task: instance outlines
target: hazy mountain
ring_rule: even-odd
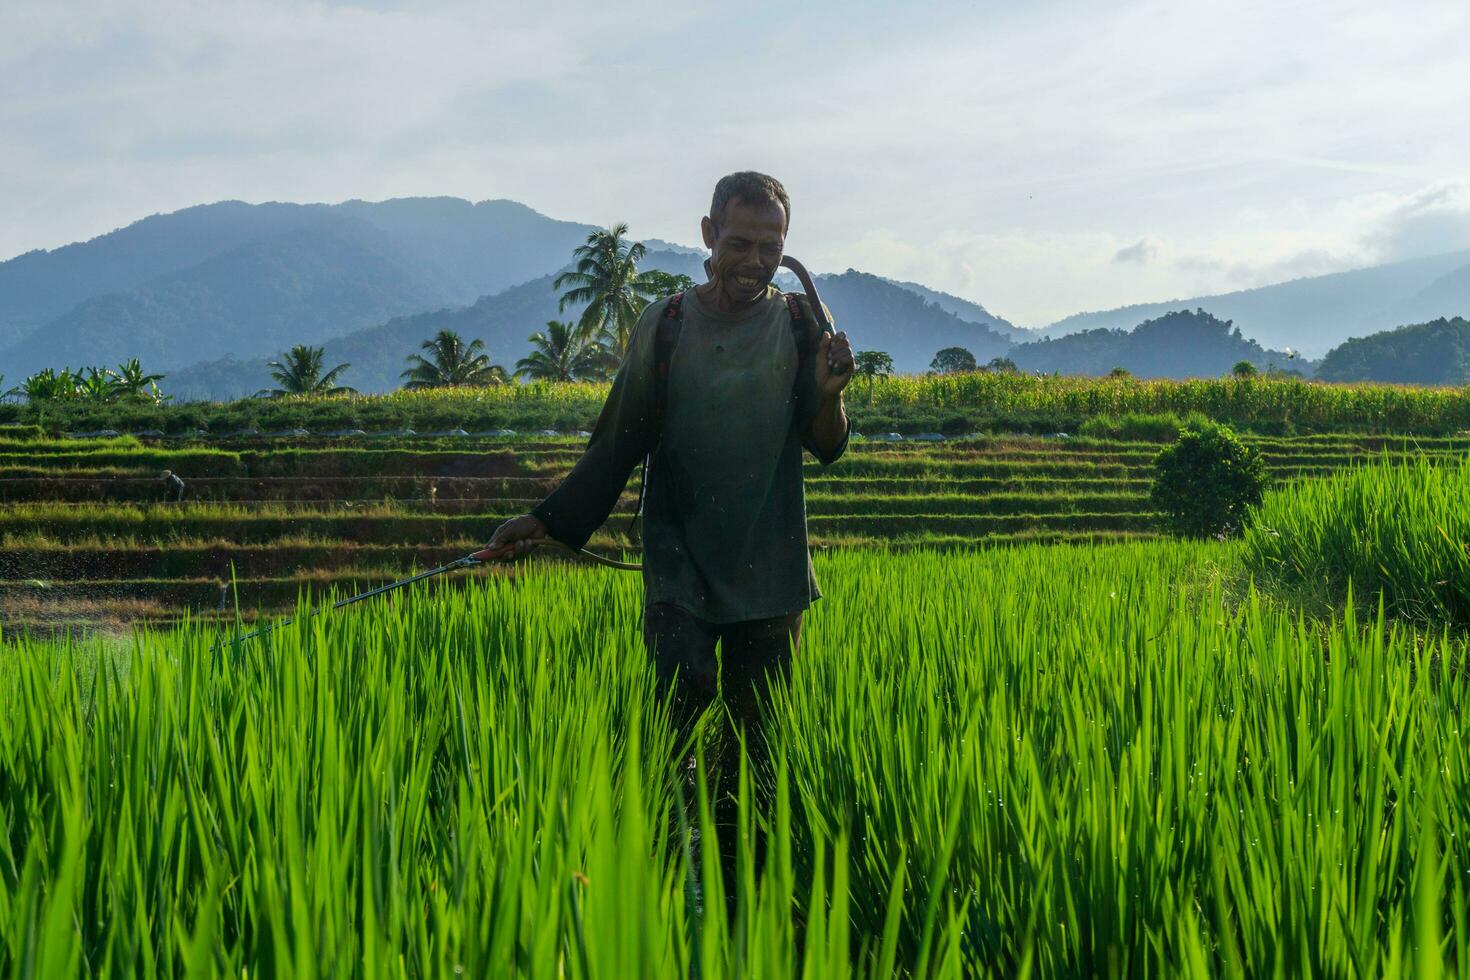
[[[190,363],[229,352],[242,356],[263,354],[278,342],[276,334],[258,332],[261,322],[298,323],[303,341],[318,335],[318,325],[336,319],[328,333],[337,335],[401,312],[464,305],[560,266],[595,226],[554,220],[512,201],[471,202],[450,198],[411,198],[374,203],[354,201],[336,205],[222,202],[149,217],[92,240],[48,251],[33,251],[0,264],[0,369],[14,377],[45,366],[116,361],[119,342],[138,332],[141,345],[121,356],[161,351],[167,364]],[[342,296],[357,280],[367,292],[361,297]],[[241,300],[254,307],[245,313],[232,308]],[[681,250],[652,240],[650,246]]]
[[[581,310],[557,311],[557,294],[551,287],[554,273],[484,298],[467,307],[395,318],[385,323],[325,342],[327,364],[350,363],[342,382],[366,392],[387,391],[399,385],[407,354],[418,352],[419,344],[443,329],[454,330],[467,340],[483,339],[492,360],[509,368],[530,350],[528,337],[552,319],[573,320]],[[928,302],[915,293],[878,277],[850,270],[840,275],[813,277],[824,304],[832,310],[838,328],[848,332],[856,348],[887,350],[901,371],[923,372],[937,350],[952,345],[966,346],[983,362],[1008,350],[1005,339],[979,324],[966,322]],[[252,393],[268,385],[269,373],[264,358],[246,360],[232,359],[200,364],[172,373],[162,386],[180,398],[225,398]],[[661,251],[650,253],[642,268],[657,268],[703,281],[702,255]],[[782,288],[797,288],[785,275],[778,281]]]
[[[207,258],[195,266],[159,277],[132,290],[88,299],[7,350],[2,363],[17,377],[47,366],[78,366],[78,362],[114,364],[136,355],[150,369],[167,371],[204,358],[217,358],[229,353],[258,353],[297,343],[316,342],[399,314],[440,304],[444,289],[432,271],[367,223],[335,216]]]
[[[1441,318],[1428,323],[1406,326],[1350,340],[1330,351],[1317,369],[1316,376],[1322,380],[1339,381],[1372,381],[1413,384],[1461,385],[1470,380],[1470,322],[1462,318],[1449,319]]]
[[[1470,253],[1465,251],[1421,258],[1230,293],[1124,307],[1108,311],[1075,314],[1043,329],[1044,337],[1101,328],[1122,330],[1181,308],[1203,308],[1216,316],[1233,320],[1244,335],[1270,347],[1291,347],[1315,358],[1348,338],[1438,316],[1470,315],[1470,282],[1450,274],[1470,275]]]
[[[1239,328],[1202,310],[1180,310],[1143,322],[1131,330],[1095,329],[1016,345],[1009,354],[1022,371],[1102,376],[1118,366],[1141,378],[1219,377],[1228,374],[1235,364],[1245,359],[1263,370],[1272,367],[1299,369],[1310,375],[1310,366],[1283,353],[1265,350],[1255,341],[1243,337]]]
[[[1392,326],[1419,324],[1442,318],[1470,317],[1470,264],[1466,264],[1438,278],[1413,296],[1393,308],[1391,315]]]
[[[996,316],[977,303],[912,282],[895,280],[886,280],[917,294],[947,312],[953,313],[962,320],[985,325],[993,331],[1013,341],[1026,341],[1037,337],[1034,332],[1016,326],[1003,318]]]

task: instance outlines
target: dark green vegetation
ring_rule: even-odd
[[[1407,384],[1463,385],[1470,380],[1470,321],[1457,317],[1452,320],[1441,318],[1432,322],[1404,327],[1350,340],[1328,353],[1317,370],[1317,376],[1323,380],[1338,381],[1366,380]]]
[[[1185,427],[1175,442],[1161,450],[1154,463],[1156,473],[1150,496],[1170,530],[1184,537],[1226,537],[1239,534],[1250,522],[1251,508],[1260,505],[1268,478],[1260,451],[1241,442],[1229,429],[1211,421]]]
[[[706,796],[696,795],[697,843],[685,836],[676,749],[660,716],[636,629],[640,588],[636,576],[542,565],[465,590],[430,589],[302,622],[261,641],[212,655],[210,631],[144,635],[120,648],[23,643],[0,651],[0,971],[40,975],[737,977],[742,976],[1353,976],[1429,978],[1470,972],[1470,742],[1461,733],[1470,694],[1463,639],[1421,639],[1336,615],[1318,625],[1251,600],[1236,608],[1211,584],[1209,569],[1232,560],[1229,547],[1170,544],[899,554],[852,551],[817,558],[827,597],[811,612],[790,688],[775,695],[766,726],[776,770],[724,774],[717,789],[743,799],[742,854],[734,880],[722,878]]]
[[[355,591],[458,557],[482,545],[500,520],[526,510],[549,491],[579,456],[583,442],[570,437],[400,437],[44,440],[27,429],[23,438],[0,439],[0,620],[9,631],[23,624],[111,623],[233,611],[237,591],[243,615],[287,607],[301,589]],[[1006,436],[936,442],[855,440],[846,458],[830,469],[808,468],[809,530],[817,547],[936,545],[950,547],[1035,541],[1126,540],[1163,531],[1149,492],[1161,441]],[[1345,436],[1247,438],[1278,483],[1328,473],[1389,451],[1447,458],[1470,449],[1470,439]],[[617,553],[631,544],[624,536],[637,481],[592,546],[603,553]],[[188,486],[183,504],[165,503],[164,468],[180,474]],[[1143,423],[1136,419],[1120,423],[1131,431]]]
[[[1234,365],[1243,360],[1262,370],[1300,368],[1310,376],[1310,365],[1299,363],[1288,353],[1263,349],[1259,343],[1242,336],[1239,328],[1202,310],[1178,310],[1144,322],[1129,330],[1094,329],[1017,345],[1008,354],[1022,371],[1103,376],[1118,366],[1141,378],[1220,377],[1231,373]]]

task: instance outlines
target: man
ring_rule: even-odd
[[[643,633],[662,692],[673,688],[676,723],[685,726],[716,698],[721,681],[717,642],[723,658],[724,699],[736,723],[754,728],[768,672],[784,674],[799,638],[803,611],[820,595],[808,553],[802,477],[802,447],[828,466],[844,453],[849,429],[841,393],[853,375],[853,356],[845,333],[819,332],[809,303],[798,299],[805,333],[799,342],[785,296],[771,284],[783,254],[791,203],[781,183],[763,174],[742,171],[719,180],[701,230],[710,253],[708,282],[681,295],[682,326],[668,366],[661,425],[655,351],[659,325],[671,299],[655,302],[643,311],[586,451],[564,482],[530,513],[501,524],[488,545],[512,558],[524,555],[544,536],[579,549],[608,517],[635,466],[650,452],[643,531],[645,598]]]
[[[184,481],[176,474],[169,470],[163,470],[161,477],[165,487],[165,499],[176,503],[182,501],[184,494]]]

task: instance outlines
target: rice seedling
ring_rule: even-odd
[[[22,640],[0,647],[0,971],[19,973],[433,976],[970,976],[1299,975],[1410,977],[1470,973],[1470,761],[1460,728],[1470,689],[1465,673],[1426,667],[1464,660],[1462,638],[1417,639],[1382,623],[1365,630],[1351,609],[1317,626],[1251,598],[1232,608],[1214,583],[1234,547],[1159,543],[961,553],[848,551],[816,559],[827,598],[812,609],[791,680],[774,693],[760,737],[770,740],[774,768],[724,770],[688,796],[637,633],[640,589],[635,578],[548,564],[461,588],[422,588],[348,611],[300,619],[264,640],[209,652],[217,634],[198,624],[139,634],[123,648]],[[736,874],[722,874],[710,814],[715,793],[742,800]]]
[[[1246,565],[1257,577],[1301,598],[1304,594],[1337,606],[1347,599],[1350,587],[1359,601],[1376,604],[1380,595],[1391,614],[1424,623],[1448,624],[1461,629],[1470,624],[1470,461],[1443,466],[1423,457],[1393,460],[1385,456],[1376,464],[1357,467],[1268,494],[1256,514],[1258,525],[1246,536]]]

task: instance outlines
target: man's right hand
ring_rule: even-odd
[[[498,553],[493,556],[494,560],[508,561],[522,558],[533,550],[536,541],[546,538],[548,530],[541,520],[533,515],[527,514],[507,520],[497,528],[489,542],[486,550]]]

